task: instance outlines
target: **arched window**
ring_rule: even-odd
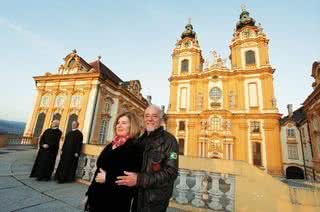
[[[46,116],[45,113],[43,113],[43,112],[39,114],[37,120],[34,131],[34,138],[38,138],[40,135],[42,131],[43,126],[45,119]]]
[[[252,65],[256,63],[255,58],[255,52],[251,50],[249,50],[245,52],[246,65]]]
[[[72,122],[74,121],[78,121],[78,115],[74,114],[72,114],[69,116],[69,120],[68,121],[66,133],[72,130]]]
[[[109,123],[109,119],[103,119],[101,123],[101,125],[99,133],[99,144],[104,144],[105,142],[106,135],[106,131],[108,128]]]
[[[70,60],[68,66],[70,67],[68,68],[72,67],[75,62],[75,59],[74,58]]]
[[[187,59],[185,59],[181,61],[181,72],[183,73],[184,72],[188,72],[189,70],[189,60]]]
[[[210,91],[210,95],[209,93],[210,99],[212,99],[213,101],[217,101],[221,99],[222,93],[220,88],[218,87],[213,87]]]

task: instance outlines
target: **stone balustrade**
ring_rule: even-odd
[[[8,140],[7,144],[10,145],[22,145],[20,144],[27,145],[35,145],[35,141],[34,141],[33,137],[23,136],[8,136]]]
[[[218,173],[195,170],[179,169],[179,176],[175,183],[175,187],[172,199],[172,202],[183,205],[189,205],[195,208],[199,208],[210,209],[216,211],[234,211],[234,194],[235,180],[234,176]]]
[[[174,203],[180,205],[186,205],[195,208],[200,208],[218,211],[234,211],[235,187],[235,177],[232,175],[197,170],[179,169],[179,175],[174,185],[174,191],[171,200]],[[92,179],[96,169],[96,162],[97,156],[85,155],[80,155],[76,176],[81,179],[90,182]]]

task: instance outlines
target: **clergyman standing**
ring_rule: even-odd
[[[58,128],[59,126],[59,120],[53,120],[52,123],[51,128],[46,129],[44,132],[41,136],[39,144],[39,148],[37,156],[31,172],[30,177],[36,177],[38,181],[45,180],[45,181],[49,181],[51,177],[51,175],[54,169],[56,158],[59,148],[59,143],[62,133],[60,129]]]
[[[72,130],[67,133],[62,149],[62,151],[59,164],[55,174],[55,179],[60,183],[70,182],[74,181],[79,158],[83,142],[83,135],[79,129],[78,128],[79,124],[77,121],[73,121],[72,124]]]

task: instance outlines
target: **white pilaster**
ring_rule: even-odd
[[[96,100],[98,95],[97,94],[98,90],[99,82],[97,84],[92,87],[89,96],[88,101],[87,105],[88,104],[85,116],[83,129],[82,131],[84,139],[83,138],[83,143],[89,143],[90,131],[90,129],[92,122],[95,105],[97,103]]]
[[[33,113],[36,106],[37,99],[41,97],[39,97],[39,92],[37,89],[35,96],[34,95],[34,100],[32,106],[33,104],[32,110],[29,114],[27,122],[25,127],[24,134],[25,135],[27,135],[32,132],[30,131],[33,130],[28,128],[30,128],[30,124],[32,119]]]

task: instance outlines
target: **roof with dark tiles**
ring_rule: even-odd
[[[104,79],[108,79],[115,83],[116,84],[122,83],[124,81],[120,78],[114,73],[105,65],[99,60],[97,60],[90,63],[89,64],[96,70],[101,73],[102,78]]]
[[[302,123],[306,118],[305,111],[304,113],[304,108],[303,106],[293,112],[293,114],[290,118],[289,115],[286,116],[280,119],[280,125],[282,125],[289,120],[291,120],[298,124]]]

